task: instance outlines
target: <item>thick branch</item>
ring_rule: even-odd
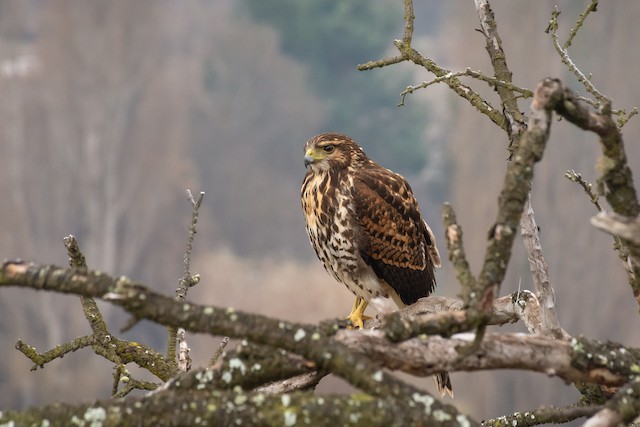
[[[0,275],[0,286],[19,286],[102,298],[124,308],[137,318],[145,318],[167,326],[182,327],[189,331],[244,338],[257,343],[266,344],[300,354],[317,365],[319,370],[326,370],[340,376],[365,392],[372,395],[394,399],[405,399],[410,396],[424,407],[427,419],[433,411],[441,411],[454,419],[460,415],[456,408],[442,404],[431,396],[415,387],[407,384],[386,373],[379,364],[363,358],[331,339],[322,329],[314,326],[281,321],[263,316],[247,314],[230,309],[224,309],[177,302],[170,298],[156,293],[123,277],[114,279],[104,274],[90,271],[84,272],[63,269],[53,266],[39,267],[18,262],[5,262]]]
[[[557,408],[552,406],[548,407],[542,407],[536,410],[515,413],[511,415],[503,416],[483,422],[483,426],[488,427],[495,427],[532,426],[544,424],[557,424],[569,422],[579,418],[588,417],[602,409],[602,406],[582,406],[572,405],[572,406]]]
[[[383,329],[393,341],[400,341],[418,336],[422,334],[437,334],[450,337],[453,333],[467,331],[471,328],[465,329],[458,324],[470,326],[466,313],[462,311],[463,303],[460,299],[436,296],[430,296],[421,299],[416,303],[396,312],[386,316],[379,316],[365,323],[366,329]],[[542,315],[540,303],[535,294],[527,290],[521,290],[494,300],[492,313],[488,325],[502,325],[522,321],[531,334],[541,334],[542,328]],[[563,330],[564,335],[569,336]]]
[[[487,247],[484,263],[475,288],[471,292],[464,295],[465,300],[469,305],[485,315],[489,315],[491,308],[491,303],[498,293],[500,285],[504,277],[511,255],[512,246],[518,224],[527,199],[534,166],[541,158],[549,136],[551,116],[551,111],[558,99],[557,91],[560,86],[560,82],[556,80],[546,79],[537,86],[531,106],[531,113],[527,130],[523,132],[511,162],[508,165],[507,171],[498,202],[498,216],[491,233]]]
[[[601,212],[601,213],[591,218],[592,225],[612,235],[627,241],[627,243],[640,246],[640,217],[638,218],[632,219],[612,213]]]
[[[611,343],[602,343],[582,338],[565,341],[523,334],[487,334],[474,353],[464,358],[459,358],[459,348],[467,345],[475,337],[469,333],[455,335],[449,339],[436,336],[421,336],[398,343],[389,342],[382,330],[367,330],[361,331],[339,330],[334,339],[365,359],[375,359],[388,369],[398,370],[418,376],[427,376],[444,371],[471,371],[505,369],[519,369],[558,377],[567,382],[585,382],[617,387],[623,385],[638,369],[637,363],[640,350],[627,348]],[[231,356],[228,363],[214,370],[198,369],[175,378],[162,389],[201,390],[231,389],[239,386],[247,390],[253,389],[258,383],[271,378],[263,376],[271,370],[269,365],[259,363],[266,358],[248,359],[244,357]],[[313,364],[297,356],[282,354],[275,357],[273,362],[266,362],[273,366],[279,363],[281,367],[274,370],[282,373],[283,377],[290,376],[315,380],[323,376],[315,371]],[[275,385],[271,384],[258,390],[270,390]],[[274,350],[267,350],[267,358],[271,357]],[[275,388],[284,385],[281,381],[276,381]]]
[[[492,63],[496,79],[510,84],[512,81],[512,73],[507,65],[506,56],[502,47],[502,43],[497,30],[497,26],[493,12],[489,3],[487,0],[475,0],[476,9],[479,16],[482,31],[486,40],[486,49]],[[511,148],[517,137],[525,128],[525,118],[518,108],[517,101],[514,91],[504,86],[496,86],[496,90],[502,102],[504,114],[508,124],[508,133],[511,141],[510,146]]]
[[[627,218],[630,222],[640,215],[640,205],[634,184],[631,170],[628,165],[624,144],[620,130],[612,118],[610,112],[610,106],[606,105],[602,111],[592,111],[578,100],[569,90],[563,88],[561,102],[557,103],[554,108],[557,113],[584,130],[591,131],[598,135],[603,155],[598,161],[596,166],[600,174],[597,184],[599,194],[604,194],[607,201],[616,214]],[[630,242],[626,242],[626,247],[631,255],[628,260],[629,282],[636,299],[640,305],[640,247]]]
[[[377,365],[371,365],[366,360],[334,342],[320,330],[309,326],[284,322],[262,316],[190,304],[181,304],[170,298],[155,293],[122,277],[115,280],[104,274],[44,267],[40,268],[20,263],[5,263],[0,278],[0,286],[21,286],[104,298],[128,310],[138,317],[142,317],[167,325],[183,326],[190,331],[241,337],[289,350],[302,355],[321,369],[327,369],[344,377],[371,394],[395,398],[418,391],[386,377]],[[571,365],[546,365],[542,363],[536,368],[568,373],[563,375],[566,380],[580,379],[616,385],[620,384],[622,376],[632,374],[640,353],[630,349],[620,350],[620,357],[626,354],[630,359],[618,364],[614,355],[617,346],[595,344],[586,340],[576,340],[571,343],[559,341],[546,341],[541,338],[530,337],[531,341],[522,341],[530,338],[518,337],[517,342],[527,342],[526,348],[533,342],[552,343],[552,349],[567,349],[573,347],[573,354],[587,354],[582,362],[574,357]],[[452,325],[458,325],[458,331],[471,328],[464,312],[447,312],[427,316],[422,322],[422,332],[442,333],[443,331],[456,332]],[[474,363],[470,358],[459,360],[460,365],[441,365],[439,370],[466,369],[464,363]],[[347,331],[354,336],[369,336],[357,331]],[[359,374],[366,373],[373,369],[369,378],[361,378]],[[379,339],[383,339],[387,330],[377,332]],[[455,344],[444,344],[451,351],[455,352]],[[435,361],[429,361],[429,365],[433,368]],[[422,354],[432,353],[423,349]],[[429,325],[432,330],[426,329],[424,325]],[[503,353],[497,350],[496,357]],[[426,343],[438,341],[429,339]],[[576,368],[581,374],[574,374]],[[392,351],[390,343],[387,351]],[[512,361],[504,363],[521,363]]]
[[[401,426],[419,425],[440,426],[478,426],[475,422],[462,415],[451,416],[422,400],[420,396],[407,396],[402,399],[376,398],[362,394],[346,395],[318,395],[302,392],[280,395],[273,395],[265,393],[246,393],[239,391],[194,391],[190,392],[164,391],[145,397],[107,400],[80,404],[56,404],[19,411],[0,411],[0,425],[49,425],[53,426],[86,425],[99,425],[105,427],[127,425],[172,425],[177,421],[179,425],[242,426],[332,425]],[[179,408],[179,420],[176,419],[176,408]]]
[[[299,390],[306,390],[315,388],[322,378],[329,374],[328,373],[313,371],[281,380],[275,381],[271,383],[260,386],[255,389],[256,392],[261,392],[275,394],[288,393]]]
[[[585,105],[579,102],[573,93],[565,89],[562,94],[562,101],[555,106],[556,112],[580,128],[596,133],[600,138],[603,155],[598,161],[597,165],[600,175],[598,182],[599,190],[603,192],[608,202],[617,214],[633,218],[637,217],[640,212],[640,206],[634,185],[631,171],[628,165],[621,132],[607,110],[600,111],[592,111]]]
[[[143,317],[167,325],[182,326],[192,331],[243,337],[293,351],[314,362],[321,369],[327,369],[344,377],[357,386],[373,394],[394,399],[415,395],[420,399],[427,399],[431,408],[443,410],[457,417],[457,412],[449,407],[444,407],[427,395],[387,376],[378,364],[374,365],[361,355],[373,355],[374,360],[385,361],[388,366],[426,375],[442,370],[512,368],[530,369],[561,377],[568,381],[588,381],[611,385],[620,385],[638,369],[636,362],[640,352],[611,345],[598,344],[587,340],[575,340],[570,343],[536,337],[515,336],[491,337],[484,341],[478,349],[482,357],[459,358],[455,347],[465,343],[464,337],[452,340],[416,338],[396,346],[386,341],[384,331],[341,331],[334,342],[321,331],[315,328],[233,311],[176,302],[171,298],[159,295],[122,277],[116,280],[99,273],[30,266],[20,263],[4,263],[0,285],[22,286],[104,298],[127,309],[137,317]],[[427,316],[435,333],[446,331],[455,332],[451,325],[469,328],[465,312],[450,312]],[[402,357],[393,357],[394,351],[399,351]],[[450,324],[443,324],[442,319],[449,319]]]
[[[567,338],[567,335],[563,337],[555,309],[555,296],[548,277],[548,270],[534,216],[530,194],[525,202],[523,214],[520,219],[520,228],[534,283],[538,294],[542,302],[542,317],[543,325],[541,333],[559,338]],[[512,79],[512,73],[507,65],[506,58],[498,32],[494,15],[488,0],[476,0],[475,4],[480,20],[482,31],[486,39],[486,49],[492,63],[496,78],[511,83]],[[526,128],[524,115],[519,111],[515,92],[507,87],[495,87],[502,102],[504,114],[509,124],[508,134],[509,138],[509,150],[512,155],[522,131]]]
[[[605,404],[605,408],[598,412],[583,425],[585,427],[616,427],[622,423],[627,424],[633,422],[640,414],[640,377],[636,377],[622,388]]]
[[[546,339],[541,337],[517,335],[489,335],[470,357],[458,358],[457,348],[474,337],[470,334],[448,339],[418,337],[397,345],[387,341],[385,331],[339,331],[334,340],[316,328],[223,309],[176,302],[171,298],[159,295],[122,277],[115,280],[103,274],[36,266],[9,262],[4,264],[0,278],[0,286],[21,286],[104,298],[123,307],[138,317],[143,317],[167,325],[182,326],[191,331],[240,336],[295,352],[314,362],[317,367],[337,373],[369,393],[390,400],[401,400],[410,395],[414,405],[419,402],[425,420],[440,417],[436,413],[440,411],[452,419],[463,417],[454,408],[441,404],[430,396],[390,377],[381,369],[383,361],[390,368],[426,375],[440,371],[509,368],[529,369],[560,377],[568,381],[585,381],[614,386],[619,386],[638,371],[637,363],[640,351],[611,344],[603,344],[583,339],[575,339],[570,342]],[[465,312],[451,312],[426,316],[435,321],[431,324],[436,331],[451,330],[451,325],[443,326],[439,319],[457,319],[452,324],[465,325]],[[379,362],[371,364],[369,357]]]
[[[640,350],[634,349],[627,349],[617,344],[601,343],[584,339],[574,339],[570,342],[522,334],[487,334],[474,353],[464,358],[459,358],[459,348],[468,345],[475,337],[470,333],[456,335],[448,339],[436,336],[427,337],[423,336],[394,344],[386,339],[384,332],[376,330],[366,330],[356,334],[346,331],[338,331],[335,339],[353,350],[380,361],[389,369],[396,369],[419,376],[427,376],[439,372],[471,371],[503,369],[518,369],[541,373],[561,378],[566,382],[578,381],[602,384],[610,386],[622,386],[638,367],[637,362]]]

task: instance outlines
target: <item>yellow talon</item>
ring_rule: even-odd
[[[354,327],[357,328],[364,329],[364,321],[372,318],[363,314],[368,305],[369,304],[360,297],[357,297],[349,315],[346,319],[351,321]]]

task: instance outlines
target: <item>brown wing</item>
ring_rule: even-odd
[[[439,265],[439,259],[433,260],[431,254],[437,254],[433,236],[420,215],[417,204],[408,183],[403,177],[372,163],[356,171],[354,178],[353,197],[357,220],[360,226],[358,236],[361,255],[367,264],[398,293],[403,303],[410,305],[420,298],[428,295],[435,289],[434,262]]]

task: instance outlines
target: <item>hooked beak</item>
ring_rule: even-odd
[[[312,163],[320,159],[320,158],[317,153],[313,148],[309,148],[306,152],[304,158],[304,162],[305,168],[309,166]]]
[[[305,168],[309,166],[314,160],[312,157],[305,155],[304,160],[304,162]]]

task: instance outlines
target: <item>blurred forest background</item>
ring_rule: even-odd
[[[402,89],[433,77],[408,63],[370,72],[358,72],[355,65],[394,53],[393,40],[403,35],[402,1],[190,0],[87,1],[77,0],[0,0],[0,251],[1,257],[67,265],[62,236],[76,235],[91,268],[132,278],[171,294],[182,272],[182,259],[191,209],[184,190],[206,191],[191,268],[203,278],[188,296],[194,300],[308,323],[348,314],[352,296],[325,273],[306,240],[298,192],[304,173],[302,144],[317,132],[338,131],[352,135],[374,159],[408,177],[444,252],[440,212],[443,201],[452,201],[464,231],[467,254],[475,273],[482,263],[487,232],[495,217],[497,195],[506,165],[506,136],[489,121],[441,85],[408,96],[405,107],[397,108]],[[640,345],[638,310],[610,238],[588,224],[595,209],[579,187],[562,177],[567,169],[576,169],[591,183],[597,177],[594,166],[600,150],[596,138],[561,122],[556,124],[533,186],[533,202],[563,327],[570,333]],[[110,365],[86,349],[31,373],[31,362],[13,348],[19,338],[43,351],[91,331],[75,298],[9,288],[0,295],[0,408],[19,408],[34,404],[108,396],[112,385]],[[634,80],[640,67],[640,2],[602,2],[575,40],[569,53],[618,108],[640,106],[640,87]],[[562,65],[545,30],[555,1],[492,2],[515,84],[531,89],[545,76],[561,77],[575,89],[581,88]],[[491,70],[472,1],[417,0],[415,47],[451,70]],[[571,403],[578,393],[558,380],[521,372],[454,373],[452,377],[459,407],[480,419],[549,404]],[[532,286],[527,259],[518,240],[502,294]],[[630,163],[638,183],[640,172],[640,120],[635,118],[623,129]],[[149,343],[164,352],[165,330],[144,321],[122,337]],[[204,365],[219,343],[215,338],[192,336],[189,342],[197,365]],[[560,33],[566,35],[587,2],[561,2]],[[460,288],[447,261],[438,273],[438,295],[455,296]],[[127,323],[127,314],[101,303],[113,331]],[[329,378],[322,381],[320,391],[342,390],[342,382]],[[430,377],[414,381],[434,392]],[[484,95],[496,100],[491,90],[475,83]],[[523,100],[520,109],[528,111],[529,100]]]

